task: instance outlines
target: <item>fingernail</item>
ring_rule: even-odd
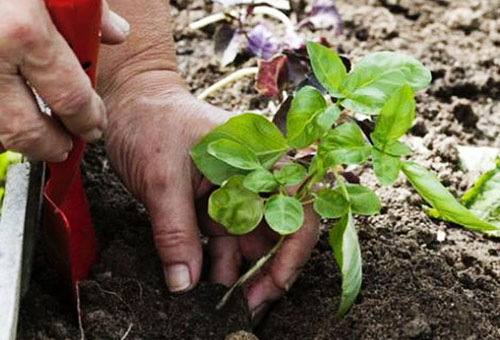
[[[298,271],[296,272],[290,276],[288,280],[287,280],[285,285],[284,288],[285,291],[288,292],[297,279],[300,274],[300,271]]]
[[[255,308],[251,313],[251,316],[252,326],[255,327],[261,322],[269,309],[270,305],[266,302],[265,302]]]
[[[191,285],[191,281],[189,269],[187,265],[183,264],[175,264],[167,267],[165,272],[166,278],[166,282],[168,287],[171,292],[181,292],[187,290]]]
[[[124,35],[128,36],[130,33],[130,24],[122,17],[115,12],[114,11],[110,11],[110,19],[112,24],[121,31]]]
[[[82,137],[87,141],[94,141],[102,137],[102,131],[96,128],[85,134]]]

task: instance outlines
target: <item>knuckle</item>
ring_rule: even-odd
[[[13,120],[8,132],[3,134],[2,139],[2,144],[6,149],[21,152],[25,152],[31,150],[43,140],[42,132],[38,129],[32,125],[29,125],[24,122],[20,122],[20,120]]]
[[[69,117],[79,114],[81,110],[88,106],[92,99],[93,94],[90,85],[86,82],[81,82],[82,84],[74,88],[59,92],[49,99],[53,110],[59,115]],[[92,117],[88,117],[89,121]]]
[[[165,227],[155,228],[154,235],[154,240],[156,245],[158,249],[178,249],[181,247],[188,247],[192,245],[193,239],[192,235],[185,229],[177,227],[169,226],[163,226]]]
[[[4,33],[8,39],[15,43],[16,47],[26,50],[30,50],[40,45],[43,36],[41,32],[35,27],[34,22],[26,18],[18,18],[12,21]]]

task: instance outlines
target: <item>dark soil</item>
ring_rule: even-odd
[[[373,187],[382,200],[384,208],[380,216],[357,219],[363,257],[364,284],[356,304],[343,320],[335,320],[333,314],[339,301],[340,277],[324,234],[321,238],[302,274],[287,296],[275,304],[259,327],[253,331],[260,339],[315,340],[337,339],[350,340],[500,340],[500,242],[463,229],[431,220],[421,210],[421,201],[401,178],[391,188],[379,188],[370,170],[356,169],[363,184]],[[375,50],[401,50],[420,58],[433,72],[434,80],[430,88],[418,94],[418,117],[407,141],[419,150],[415,160],[435,171],[446,186],[459,196],[469,187],[477,174],[468,174],[460,170],[456,145],[500,147],[500,5],[497,0],[363,0],[337,1],[337,5],[346,23],[342,37],[326,31],[302,32],[311,37],[325,36],[341,52],[353,58]],[[94,268],[91,280],[80,286],[82,330],[87,339],[223,339],[232,332],[251,329],[244,298],[239,293],[226,309],[218,313],[212,307],[225,291],[224,287],[203,283],[193,292],[179,296],[169,295],[163,282],[163,274],[154,250],[147,213],[121,186],[109,166],[101,145],[89,148],[84,164],[85,180],[102,251],[100,263]],[[38,245],[31,288],[22,305],[18,339],[60,340],[81,338],[78,321],[72,309],[58,293],[57,278],[45,261],[43,249]],[[194,92],[198,93],[235,68],[220,69],[213,54],[210,32],[193,32],[186,28],[188,23],[216,9],[202,1],[176,1],[173,8],[180,69]],[[243,80],[209,101],[230,110],[252,110],[270,114],[278,103],[257,97],[251,80]],[[238,60],[238,66],[254,66],[255,60]],[[445,240],[438,241],[437,232],[445,234]]]

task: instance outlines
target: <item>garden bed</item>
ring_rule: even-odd
[[[340,275],[333,261],[326,234],[322,236],[302,274],[285,298],[275,304],[261,324],[252,330],[244,299],[240,293],[220,313],[214,310],[215,304],[225,291],[223,287],[203,283],[193,292],[179,296],[169,294],[164,283],[162,268],[156,256],[146,212],[123,188],[109,167],[102,145],[89,146],[84,163],[85,183],[101,247],[101,260],[93,271],[91,279],[80,286],[82,330],[71,307],[58,292],[57,278],[46,262],[42,246],[37,247],[31,288],[23,302],[17,339],[80,339],[82,331],[88,339],[224,339],[229,333],[240,330],[253,331],[261,340],[282,339],[351,339],[372,340],[399,339],[494,340],[500,337],[500,242],[455,226],[429,219],[421,208],[422,201],[400,178],[393,188],[380,188],[370,170],[363,172],[360,181],[376,190],[384,207],[380,216],[358,218],[359,235],[362,249],[364,280],[360,296],[349,314],[341,321],[333,319],[340,297]],[[418,150],[414,159],[436,172],[444,184],[457,196],[469,188],[477,174],[464,172],[460,167],[456,145],[500,147],[500,9],[497,1],[355,0],[335,2],[345,22],[344,34],[339,37],[328,31],[304,32],[308,38],[324,36],[341,52],[354,58],[375,50],[402,50],[422,60],[432,71],[434,80],[430,88],[417,94],[417,118],[408,141]],[[211,32],[195,32],[188,29],[188,24],[212,11],[212,7],[201,1],[176,1],[173,6],[179,67],[194,92],[199,93],[236,67],[220,68],[212,52]],[[274,110],[269,101],[257,96],[249,78],[208,100],[229,110],[257,110],[267,114]],[[254,66],[254,61],[243,57],[236,60],[237,66]]]

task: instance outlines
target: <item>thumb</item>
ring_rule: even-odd
[[[106,0],[103,0],[102,24],[101,29],[102,35],[101,39],[102,43],[109,44],[119,44],[124,42],[130,33],[130,24],[122,17],[115,12],[110,10]]]
[[[167,286],[171,292],[183,292],[189,290],[194,287],[199,280],[201,271],[202,257],[202,247],[197,224],[197,220],[192,189],[188,184],[185,189],[180,182],[170,186],[154,199],[153,207],[150,211],[153,224],[153,231],[155,243],[161,260],[163,264],[165,278]]]

